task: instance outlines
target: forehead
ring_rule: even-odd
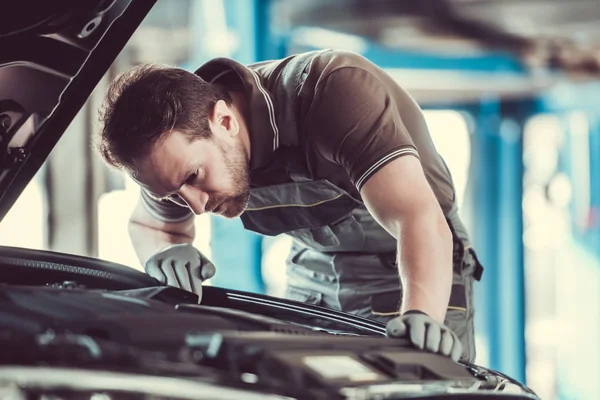
[[[148,168],[152,168],[177,165],[177,162],[191,153],[187,150],[193,143],[187,135],[179,131],[171,131],[153,145],[150,149],[149,153],[143,159],[141,163],[143,167],[142,171]]]

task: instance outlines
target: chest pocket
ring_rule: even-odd
[[[356,251],[362,247],[365,241],[365,235],[361,225],[353,215],[353,210],[363,206],[361,202],[355,199],[346,192],[326,180],[302,182],[293,182],[257,188],[251,190],[248,207],[241,218],[246,229],[270,236],[286,233],[308,246],[320,251]]]

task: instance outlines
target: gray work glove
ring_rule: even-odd
[[[419,349],[448,356],[454,361],[458,361],[462,353],[462,345],[459,339],[454,332],[444,325],[439,323],[421,311],[411,310],[389,321],[387,325],[387,336],[390,337],[408,338],[413,345]]]
[[[197,294],[201,300],[202,296],[202,282],[214,276],[216,271],[214,265],[194,247],[190,244],[179,244],[170,246],[153,255],[147,261],[144,266],[146,273],[160,281],[161,283],[187,290]]]

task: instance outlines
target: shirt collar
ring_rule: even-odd
[[[224,75],[232,72],[236,73],[242,83],[245,90],[249,108],[248,122],[248,126],[251,146],[250,169],[255,170],[267,165],[274,151],[279,145],[279,131],[276,123],[274,105],[271,95],[265,87],[258,73],[251,69],[233,60],[226,58],[216,58],[207,62],[198,68],[194,73],[208,82],[214,82]]]

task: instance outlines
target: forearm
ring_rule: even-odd
[[[183,229],[179,228],[171,231],[165,229],[161,229],[142,224],[136,221],[130,221],[128,225],[129,234],[131,241],[139,260],[142,265],[154,254],[158,251],[166,247],[174,244],[191,243],[193,242],[195,235],[193,220]]]
[[[440,209],[411,215],[403,220],[398,227],[398,261],[400,278],[403,290],[402,308],[401,312],[412,310],[420,310],[426,313],[439,322],[443,323],[449,300],[452,283],[452,238],[450,230]]]
[[[135,251],[142,266],[146,264],[147,260],[156,253],[164,248],[175,244],[192,243],[195,237],[195,219],[191,217],[179,222],[165,222],[148,212],[144,204],[141,195],[137,204],[132,213],[128,222],[128,232]]]

